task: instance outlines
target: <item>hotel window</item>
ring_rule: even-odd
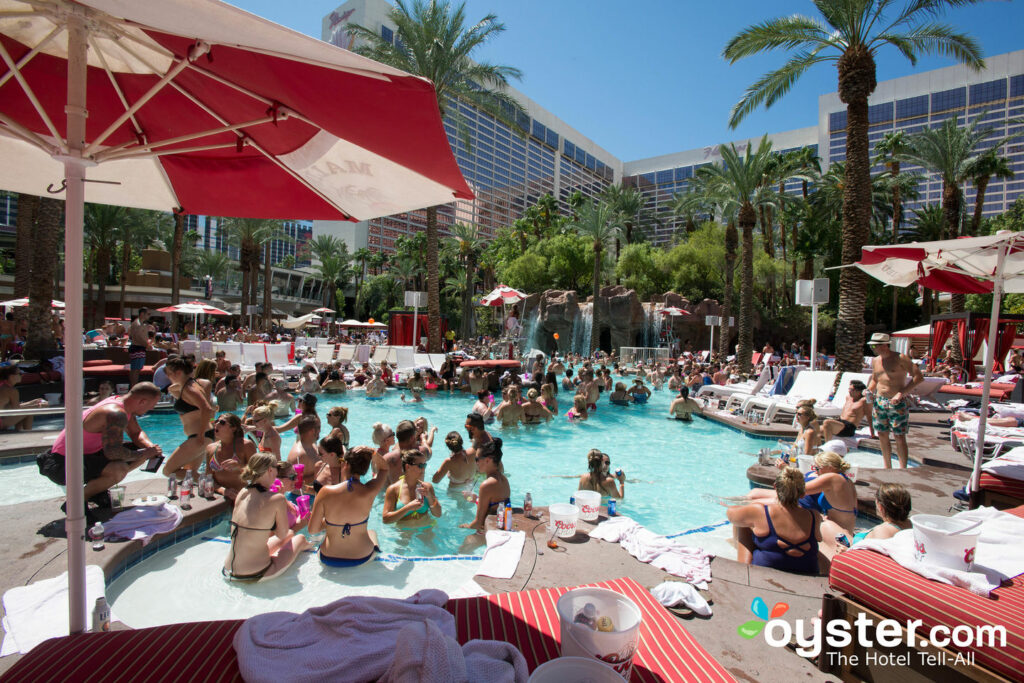
[[[1006,99],[1006,79],[997,80],[970,86],[970,102],[972,106]]]
[[[558,143],[559,139],[558,134],[548,128],[546,136],[546,144],[552,148],[557,150],[559,146]]]
[[[656,176],[656,180],[657,184],[661,184],[670,183],[674,182],[674,174],[673,170],[669,169],[669,170],[658,171]]]
[[[838,112],[835,112],[829,115],[829,127],[830,131],[833,131],[845,129],[847,125],[847,115],[846,111],[842,111]]]
[[[896,111],[895,115],[897,119],[901,119],[922,116],[929,114],[929,97],[925,95],[923,96],[915,97],[897,101],[895,104]]]
[[[1018,75],[1010,78],[1010,97],[1017,97],[1024,96],[1024,75]]]
[[[572,159],[575,154],[575,145],[567,139],[563,139],[564,141],[564,155]]]
[[[392,29],[386,26],[382,25],[381,30],[381,35],[384,40],[389,43],[393,43],[393,39],[394,35]]]
[[[966,104],[966,88],[961,87],[931,94],[931,112],[940,112],[964,107]]]
[[[881,123],[882,122],[891,121],[893,117],[893,102],[887,102],[881,104],[870,106],[868,112],[869,124]]]
[[[537,120],[533,121],[531,135],[535,138],[541,141],[545,141],[546,128],[541,124]]]

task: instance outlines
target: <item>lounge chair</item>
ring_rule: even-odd
[[[330,344],[325,344],[327,345],[318,346],[316,350],[314,361],[317,365],[322,367],[326,365],[330,365],[333,361],[334,357],[334,346]]]
[[[963,588],[929,580],[901,566],[887,556],[871,551],[856,548],[833,557],[829,577],[830,587],[841,594],[837,601],[826,600],[826,618],[844,618],[852,622],[863,612],[870,620],[893,619],[904,625],[909,620],[922,620],[915,633],[924,635],[934,626],[941,625],[951,630],[963,624],[974,633],[977,626],[1003,626],[1006,632],[1006,646],[973,645],[964,647],[928,648],[929,653],[945,652],[945,664],[971,680],[997,681],[1020,680],[1024,661],[1024,574],[1014,577],[1011,584],[996,589],[990,598],[981,597]],[[857,671],[849,670],[850,659],[846,657],[847,668],[835,673],[844,680],[859,680]],[[1024,506],[1007,512],[1024,518]],[[971,659],[955,660],[957,653],[974,655]],[[918,671],[923,675],[933,674],[939,680],[940,672]],[[830,614],[830,605],[833,601],[838,609]],[[919,662],[918,655],[911,654],[913,663]],[[908,642],[904,631],[901,642]]]
[[[352,362],[363,363],[369,362],[370,358],[371,348],[369,345],[360,345],[356,346]]]
[[[708,398],[712,400],[728,399],[737,394],[748,396],[757,395],[772,381],[773,377],[771,366],[766,366],[756,380],[743,382],[734,384],[720,385],[711,384],[702,386],[694,393],[694,398]]]
[[[852,381],[858,380],[867,385],[871,375],[867,373],[843,373],[833,396],[824,400],[817,400],[814,406],[815,413],[821,418],[839,417],[849,394],[849,388]],[[787,418],[791,417],[795,420],[796,406],[784,404],[780,402],[766,412],[766,422],[779,418]]]
[[[204,340],[199,342],[199,357],[202,359],[215,359],[214,343],[209,340]]]
[[[241,365],[243,360],[242,344],[238,342],[219,342],[215,344],[215,350],[217,351],[224,350],[226,359],[233,364],[237,364]]]
[[[198,349],[198,342],[191,340],[185,340],[180,343],[180,349],[182,354],[186,355],[190,354],[197,355]]]
[[[753,397],[745,402],[742,407],[744,418],[748,420],[752,420],[752,413],[763,412],[763,421],[767,423],[784,407],[788,409],[787,414],[795,411],[796,404],[801,400],[814,398],[817,405],[824,404],[832,393],[837,373],[833,371],[808,371],[798,373],[792,387],[785,396],[777,397]]]
[[[396,346],[391,348],[394,359],[393,361],[398,372],[402,373],[403,377],[410,375],[417,365],[415,358],[414,347],[404,347]]]
[[[356,349],[358,348],[354,345],[349,345],[341,344],[338,348],[337,359],[343,366],[347,364],[353,364],[355,361]]]
[[[303,366],[301,365],[290,363],[288,359],[289,344],[267,344],[265,348],[268,361],[273,364],[275,372],[280,372],[286,377],[296,377],[301,374]]]

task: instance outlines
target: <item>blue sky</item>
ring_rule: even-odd
[[[749,58],[731,66],[720,57],[723,46],[743,27],[768,18],[797,13],[814,15],[810,0],[638,0],[614,3],[605,0],[466,0],[467,19],[472,22],[494,12],[508,29],[479,51],[477,59],[518,67],[524,78],[513,86],[622,160],[628,161],[817,124],[817,96],[836,90],[836,72],[833,64],[821,64],[810,70],[783,100],[768,110],[760,109],[749,116],[736,131],[726,126],[730,110],[753,80],[784,63],[784,53]],[[948,12],[942,20],[977,38],[987,56],[1024,49],[1024,3],[999,0]],[[234,5],[319,38],[322,18],[342,2],[259,0],[229,0]],[[914,67],[892,48],[884,48],[878,56],[878,81],[954,64],[950,59],[925,57]]]

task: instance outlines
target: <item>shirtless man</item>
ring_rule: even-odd
[[[478,413],[471,413],[466,416],[466,421],[464,426],[469,436],[473,446],[465,450],[470,459],[475,457],[476,450],[486,443],[492,441],[491,435],[486,431],[483,419]]]
[[[375,375],[370,379],[368,380],[365,386],[365,394],[367,398],[382,398],[386,390],[387,386],[383,379],[379,375]]]
[[[864,395],[865,384],[858,380],[850,381],[848,396],[839,419],[826,419],[822,425],[822,444],[836,438],[852,437],[862,421],[870,412],[870,407]]]
[[[134,386],[138,383],[139,375],[145,364],[146,352],[149,342],[149,336],[152,326],[148,324],[149,310],[144,307],[139,309],[136,318],[132,320],[129,330],[130,344],[128,350],[130,363],[129,372],[130,385]]]
[[[494,413],[495,416],[500,422],[503,427],[508,427],[517,425],[523,415],[523,410],[519,402],[520,394],[518,387],[513,385],[506,388],[503,393],[503,400]]]
[[[153,383],[143,382],[135,385],[125,396],[113,396],[86,410],[83,416],[83,462],[84,500],[93,500],[102,506],[110,507],[109,496],[101,495],[124,479],[128,473],[153,457],[162,455],[162,449],[149,439],[136,420],[138,416],[144,415],[155,407],[161,396],[160,390]],[[59,485],[64,486],[66,470],[65,431],[62,430],[56,439],[50,453],[39,456],[37,462],[40,473]],[[131,443],[123,443],[126,433]]]
[[[306,417],[300,420],[297,428],[298,438],[288,454],[287,460],[291,465],[300,464],[305,466],[304,477],[307,482],[311,482],[321,459],[317,445],[317,438],[319,430],[319,423],[313,417]]]
[[[403,474],[402,453],[409,450],[419,450],[428,460],[430,456],[429,449],[423,449],[419,437],[419,433],[414,423],[409,420],[403,420],[397,424],[395,429],[396,443],[392,450],[385,454],[384,459],[389,471],[387,482],[388,486],[398,481]]]
[[[22,403],[16,385],[20,380],[21,372],[17,366],[5,366],[0,369],[0,410],[42,407],[45,403],[42,398]],[[32,429],[33,424],[33,416],[24,416],[22,417],[12,417],[0,418],[0,429],[13,429],[17,431]]]
[[[565,367],[561,360],[557,358],[555,358],[549,367],[549,371],[554,373],[556,376],[565,373]]]
[[[909,407],[905,396],[924,379],[920,370],[906,354],[899,354],[890,349],[890,335],[876,332],[868,342],[876,356],[872,363],[872,375],[868,388],[874,395],[872,422],[879,439],[885,467],[891,469],[891,447],[889,436],[890,431],[895,438],[900,467],[906,469],[908,460],[908,448],[906,438],[909,421]]]
[[[223,387],[216,392],[218,410],[231,412],[236,411],[240,403],[244,402],[245,396],[241,388],[241,384],[236,376],[228,375]]]

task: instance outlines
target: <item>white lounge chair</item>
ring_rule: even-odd
[[[367,363],[370,359],[371,347],[368,345],[358,345],[355,350],[353,361],[360,363]]]
[[[725,408],[726,411],[742,413],[744,405],[749,398],[780,398],[786,396],[781,391],[782,387],[777,385],[781,382],[786,381],[781,372],[777,369],[773,371],[774,377],[756,392],[752,391],[748,393],[737,392],[728,396],[726,401]],[[795,376],[805,369],[800,366],[791,366],[793,375],[792,381],[795,382]]]
[[[334,346],[330,344],[327,344],[317,347],[314,359],[315,363],[320,366],[329,365],[333,362],[334,356]]]
[[[817,399],[813,409],[819,418],[840,417],[849,393],[850,382],[858,380],[866,385],[870,379],[870,373],[855,373],[847,372],[842,375],[833,397],[829,400],[827,396],[824,400]],[[795,421],[796,406],[779,404],[770,413],[771,419],[792,417]],[[766,420],[770,414],[766,412]]]
[[[184,355],[191,354],[196,354],[198,347],[198,342],[190,340],[183,340],[180,345],[181,349],[181,353]]]
[[[341,344],[338,349],[337,360],[344,365],[352,365],[355,361],[356,345],[351,345]]]
[[[726,399],[735,394],[756,395],[772,380],[772,370],[771,366],[766,366],[756,380],[733,384],[721,385],[712,384],[702,386],[694,393],[694,398],[707,398],[715,400]]]
[[[214,343],[209,340],[204,340],[199,342],[199,357],[203,359],[215,359],[215,354]]]
[[[238,342],[220,342],[215,344],[215,350],[221,350],[225,351],[225,356],[227,360],[233,364],[237,364],[241,365],[243,360],[242,345]]]
[[[396,346],[391,348],[394,355],[394,361],[397,371],[401,372],[404,376],[410,374],[417,367],[416,356],[413,346],[405,347]]]
[[[752,412],[763,411],[764,415],[763,421],[769,423],[782,406],[788,406],[795,409],[796,404],[801,400],[814,398],[819,405],[825,403],[831,394],[838,373],[831,371],[802,371],[797,374],[792,387],[785,396],[777,397],[752,397],[743,403],[742,409],[744,417],[750,421]]]
[[[242,343],[242,364],[244,369],[250,370],[254,369],[257,364],[261,364],[267,362],[266,345],[259,343]]]
[[[301,374],[303,366],[290,363],[288,359],[289,344],[270,344],[266,345],[266,353],[268,362],[272,363],[276,372],[280,372],[286,377],[296,377]]]

